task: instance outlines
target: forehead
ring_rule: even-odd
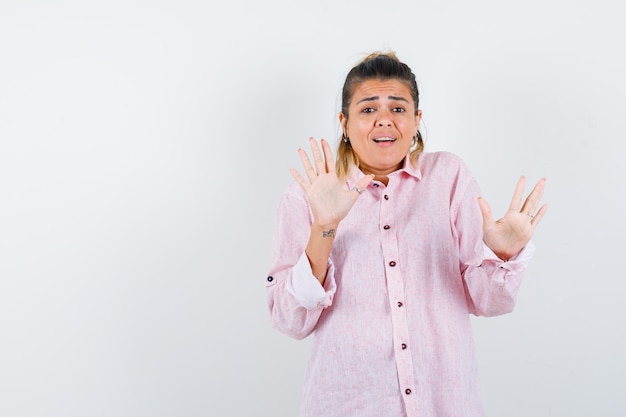
[[[403,82],[399,80],[393,79],[386,80],[372,79],[363,82],[357,85],[354,90],[351,102],[354,104],[360,102],[358,101],[364,98],[377,97],[380,99],[386,99],[390,96],[395,97],[401,97],[412,103],[413,101],[410,88]]]

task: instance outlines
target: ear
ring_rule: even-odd
[[[340,122],[343,133],[345,136],[349,137],[348,133],[347,132],[347,118],[341,111],[338,116],[339,122]]]
[[[420,109],[418,109],[416,113],[415,119],[416,125],[416,127],[419,128],[422,117],[422,110]]]

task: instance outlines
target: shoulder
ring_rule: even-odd
[[[461,157],[449,151],[440,151],[436,152],[424,152],[419,155],[418,162],[418,169],[421,171],[422,175],[426,175],[434,173],[437,175],[441,175],[446,174],[455,176],[471,176],[471,173],[468,167]]]
[[[312,215],[306,195],[297,182],[292,182],[283,193],[278,204],[277,217],[277,224],[280,229],[287,228],[293,233],[294,230],[303,230],[310,226],[312,219]]]

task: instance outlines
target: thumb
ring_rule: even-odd
[[[482,214],[483,222],[483,228],[484,228],[492,223],[493,223],[493,218],[491,209],[489,204],[484,198],[480,197],[478,197],[478,203]]]
[[[365,176],[358,181],[357,186],[362,190],[368,187],[369,185],[372,181],[374,177],[373,173],[369,175]]]

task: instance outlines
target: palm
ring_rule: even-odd
[[[313,164],[304,150],[300,149],[299,152],[308,182],[294,169],[290,170],[293,176],[306,193],[309,201],[315,222],[320,225],[336,225],[347,215],[359,196],[359,193],[354,190],[348,190],[345,185],[340,182],[336,174],[333,156],[328,143],[322,139],[323,156],[316,142],[313,138],[310,139]],[[364,189],[371,181],[372,177],[368,176],[361,179],[357,184],[358,189]]]
[[[501,259],[506,260],[516,255],[531,239],[535,229],[541,220],[547,209],[545,204],[537,211],[536,211],[542,196],[545,184],[545,179],[540,179],[522,205],[521,201],[526,178],[522,177],[518,182],[509,208],[503,217],[496,221],[493,220],[490,207],[486,200],[480,198],[479,202],[483,218],[484,243]]]

